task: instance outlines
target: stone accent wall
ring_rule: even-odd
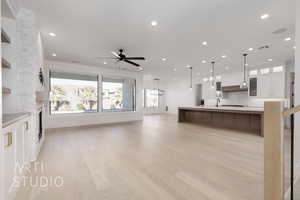
[[[36,88],[36,80],[38,76],[37,55],[38,50],[37,41],[37,36],[38,34],[36,29],[35,18],[34,14],[30,11],[25,9],[21,9],[18,15],[17,22],[17,40],[18,48],[17,53],[18,57],[17,62],[17,70],[18,68],[17,77],[18,86],[17,84],[17,90],[19,94],[20,104],[20,108],[24,111],[32,112],[36,110],[36,98],[35,94]]]

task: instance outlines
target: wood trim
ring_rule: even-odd
[[[2,29],[1,30],[1,42],[6,43],[11,43],[11,41],[7,33]]]
[[[238,85],[235,85],[231,86],[226,86],[222,87],[222,92],[235,92],[248,91],[248,88],[240,88],[240,86]]]
[[[287,117],[300,111],[300,105],[298,106],[297,106],[288,110],[283,112],[283,116],[286,117]]]
[[[264,200],[283,200],[284,196],[284,151],[283,147],[284,135],[284,119],[282,115],[283,109],[283,102],[279,101],[272,101],[268,102],[265,102],[264,109],[265,107],[264,120]]]

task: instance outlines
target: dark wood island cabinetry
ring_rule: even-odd
[[[179,107],[178,112],[178,122],[186,122],[197,123],[214,127],[234,129],[257,133],[258,135],[263,136],[263,119],[264,113],[263,108],[255,108],[241,107],[243,108],[229,107],[224,108],[222,107]]]

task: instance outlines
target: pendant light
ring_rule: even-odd
[[[193,88],[193,68],[192,67],[188,68],[190,69],[190,90],[194,89]]]
[[[215,88],[215,76],[214,78],[215,74],[215,68],[214,70],[215,66],[214,67],[215,63],[213,60],[211,63],[212,64],[211,73],[210,79],[209,79],[211,84],[211,88]]]
[[[244,58],[244,64],[243,69],[244,77],[243,81],[240,86],[241,90],[242,89],[248,88],[248,84],[246,78],[246,71],[247,59],[247,55],[249,54],[243,54]]]

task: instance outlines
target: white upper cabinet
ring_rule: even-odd
[[[285,98],[285,75],[284,71],[280,72],[274,72],[270,71],[269,73],[265,74],[261,74],[257,76],[257,84],[258,90],[257,97],[262,98]]]
[[[283,72],[275,72],[270,74],[271,76],[271,83],[272,81],[271,88],[271,96],[275,98],[284,98],[285,96],[285,77]]]
[[[266,75],[262,75],[258,76],[258,97],[263,98],[270,98],[272,93],[271,90],[272,80],[270,74],[264,74]]]

